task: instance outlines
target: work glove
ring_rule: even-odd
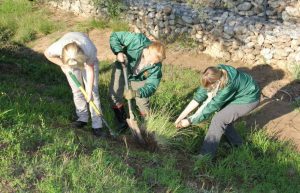
[[[135,97],[139,97],[139,95],[138,91],[130,89],[125,89],[124,92],[124,98],[126,98],[128,100],[134,99]]]
[[[191,123],[189,119],[184,119],[182,120],[176,124],[176,128],[178,128],[178,129],[187,127],[191,125]]]

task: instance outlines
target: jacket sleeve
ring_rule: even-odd
[[[207,92],[206,89],[202,88],[204,87],[199,87],[195,93],[194,92],[194,96],[193,99],[199,103],[200,103],[206,100],[207,96]]]
[[[113,32],[110,37],[110,46],[113,53],[116,54],[123,51],[123,47],[126,47],[132,42],[136,35],[134,33],[128,32]]]
[[[138,91],[141,98],[147,98],[154,94],[158,87],[161,80],[162,76],[161,66],[158,66],[154,71],[146,80],[146,81],[145,85],[137,90]]]
[[[225,104],[230,101],[234,97],[236,93],[236,89],[231,85],[228,86],[221,90],[219,92],[203,110],[201,114],[191,117],[189,117],[193,125],[197,125],[198,124],[209,117],[210,115],[216,111],[220,110],[223,106]]]

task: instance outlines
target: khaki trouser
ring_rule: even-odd
[[[111,81],[109,91],[110,96],[112,103],[113,106],[120,106],[124,103],[123,96],[125,84],[122,68],[117,68],[115,63],[114,65],[113,63],[113,68],[111,77]],[[149,98],[142,98],[136,97],[135,100],[141,114],[144,115],[149,113],[149,106],[150,106],[149,102]],[[134,91],[144,86],[146,82],[146,80],[144,81],[130,81],[131,87]]]
[[[86,85],[87,79],[86,74],[86,70],[84,69],[66,69],[62,66],[62,70],[65,74],[68,80],[70,86],[72,90],[74,103],[76,108],[76,113],[78,117],[77,121],[88,122],[89,117],[88,106],[86,100],[80,90],[75,84],[71,78],[68,73],[70,71],[74,74],[81,84],[81,86]],[[98,88],[99,74],[99,66],[98,62],[95,62],[94,67],[94,80],[92,93],[93,99],[93,101],[98,108],[100,109],[100,100]],[[98,116],[94,110],[91,105],[89,105],[89,109],[91,113],[92,125],[93,128],[102,128],[103,126],[102,119]]]

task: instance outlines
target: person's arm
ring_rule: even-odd
[[[190,101],[190,102],[182,112],[176,120],[175,123],[176,127],[179,127],[178,123],[182,121],[181,120],[185,119],[187,115],[191,112],[198,106],[199,106],[199,103],[193,99],[193,100]]]
[[[44,53],[45,57],[51,62],[57,65],[62,66],[63,64],[63,63],[60,57],[58,56],[54,56],[54,57],[49,55],[49,52],[48,54],[47,49]]]
[[[137,90],[139,98],[147,98],[154,94],[158,87],[160,83],[162,76],[161,66],[157,66],[157,67],[153,73],[146,79],[146,81],[145,85]]]
[[[60,57],[61,55],[61,53],[62,49],[61,44],[59,39],[58,41],[50,45],[44,52],[45,57],[51,62],[60,66],[64,64],[63,63]]]
[[[94,65],[92,64],[85,64],[86,75],[87,77],[86,90],[88,98],[87,97],[87,102],[91,102],[89,101],[93,100],[92,97],[93,86],[94,80]]]
[[[227,103],[232,100],[236,93],[236,89],[233,86],[229,85],[219,92],[207,105],[199,114],[195,114],[191,116],[188,118],[193,125],[197,125],[198,124],[209,117],[212,113],[219,110]]]
[[[110,45],[112,52],[116,55],[121,52],[123,51],[123,47],[126,47],[133,42],[137,35],[133,33],[129,32],[113,32],[110,37]]]

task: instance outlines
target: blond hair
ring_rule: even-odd
[[[152,42],[151,46],[150,44],[148,48],[149,52],[154,53],[155,57],[155,59],[159,62],[161,62],[166,58],[165,47],[162,43],[158,41],[153,41],[155,42]]]
[[[208,89],[213,85],[219,81],[220,81],[220,85],[219,88],[221,88],[221,89],[225,87],[228,81],[227,71],[220,69],[216,67],[209,67],[204,70],[204,71],[201,78],[201,83],[204,88]]]
[[[86,56],[81,48],[74,42],[73,42],[64,46],[62,50],[62,61],[64,65],[67,65],[71,67],[82,68],[84,67],[84,63],[86,62]]]

